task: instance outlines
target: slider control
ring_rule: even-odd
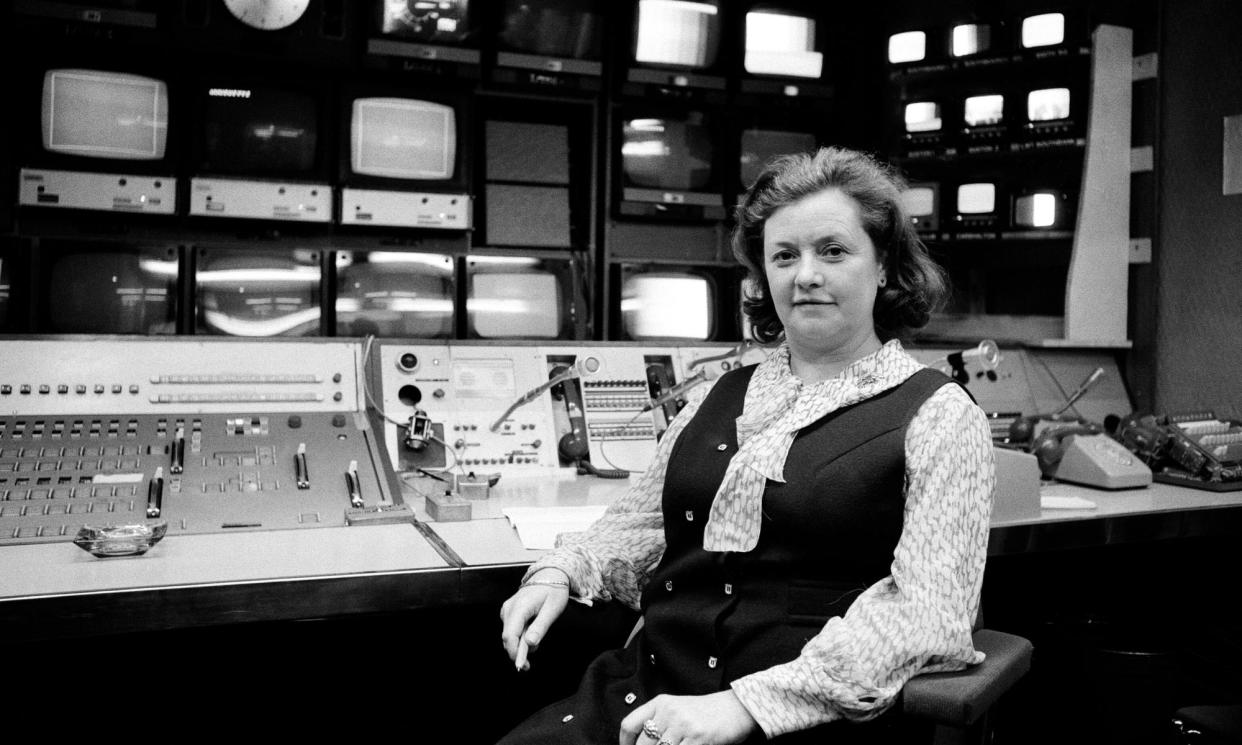
[[[164,472],[162,467],[157,467],[154,475],[149,484],[146,514],[148,518],[156,518],[160,517],[162,510],[162,497],[164,481]]]
[[[299,443],[295,459],[296,483],[298,489],[309,489],[310,486],[305,443]]]
[[[365,506],[360,492],[360,482],[357,470],[357,460],[351,460],[348,469],[345,473],[345,477],[350,503],[353,508],[361,508]]]
[[[169,469],[171,474],[179,474],[183,472],[184,466],[184,459],[185,441],[184,428],[178,425],[175,436],[172,448],[172,461]]]

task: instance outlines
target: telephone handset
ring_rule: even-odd
[[[566,408],[569,422],[569,431],[558,440],[558,453],[563,462],[578,463],[588,455],[589,451],[583,397],[573,378],[558,383],[551,388],[551,394],[554,400],[563,402]],[[549,375],[550,379],[554,379],[565,374],[570,368],[563,366],[558,366],[553,368]]]

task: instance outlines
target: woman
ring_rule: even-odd
[[[503,740],[504,744],[561,742],[654,745],[718,745],[775,738],[779,742],[898,741],[908,723],[888,712],[905,681],[919,672],[954,670],[982,661],[970,642],[985,560],[994,473],[989,426],[965,390],[907,355],[896,336],[924,324],[946,290],[943,276],[918,240],[900,206],[901,178],[864,154],[826,147],[814,154],[784,156],[768,166],[739,204],[732,250],[749,271],[746,310],[760,341],[784,340],[765,362],[721,376],[704,398],[688,405],[666,431],[652,465],[600,521],[536,562],[502,610],[504,647],[521,670],[572,594],[583,601],[614,600],[642,609],[644,626],[624,650],[604,654],[591,664],[577,694],[540,711]]]

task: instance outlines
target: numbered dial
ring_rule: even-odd
[[[233,16],[246,25],[261,30],[276,30],[285,28],[295,23],[305,15],[310,0],[224,0],[225,5]]]

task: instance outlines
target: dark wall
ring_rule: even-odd
[[[1242,114],[1242,47],[1237,43],[1242,26],[1242,4],[1234,0],[1164,0],[1161,9],[1162,40],[1159,59],[1160,127],[1156,161],[1160,222],[1154,266],[1156,278],[1156,328],[1155,410],[1168,412],[1215,409],[1218,416],[1242,417],[1242,378],[1239,374],[1242,346],[1239,323],[1242,318],[1242,194],[1222,195],[1222,117]]]

